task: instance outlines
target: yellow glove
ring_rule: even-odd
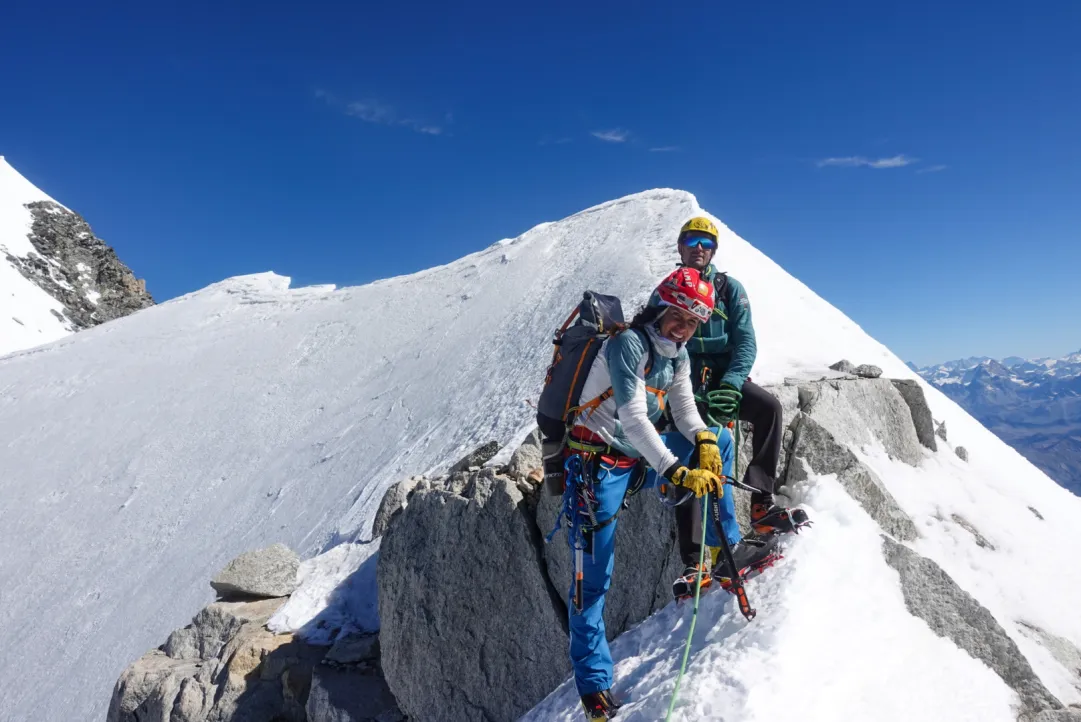
[[[694,493],[696,497],[701,497],[707,493],[714,494],[719,500],[724,494],[723,483],[720,477],[708,470],[702,469],[689,469],[685,466],[675,464],[663,475],[672,483],[686,488]]]
[[[718,477],[723,476],[723,463],[715,434],[708,430],[697,432],[695,439],[698,456],[698,465],[700,469],[708,470]]]

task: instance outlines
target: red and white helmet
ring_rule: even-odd
[[[713,285],[702,279],[698,270],[687,267],[681,267],[670,274],[659,284],[651,301],[660,305],[675,307],[692,314],[704,323],[709,321],[714,308],[714,290]]]

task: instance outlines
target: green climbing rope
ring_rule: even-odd
[[[703,498],[702,515],[702,537],[700,541],[700,553],[698,565],[698,575],[695,588],[694,604],[690,626],[686,640],[681,664],[664,722],[671,722],[672,715],[687,665],[698,613],[706,545],[706,519],[709,495],[705,494]],[[732,420],[734,450],[733,457],[733,474],[738,473],[739,437],[740,432],[738,420]]]
[[[706,514],[709,494],[705,494],[703,498],[702,519],[702,537],[700,541],[700,553],[698,567],[698,575],[695,588],[694,604],[690,626],[684,649],[682,661],[665,719],[665,722],[670,722],[689,657],[690,650],[698,613],[706,545],[706,525],[704,521]]]

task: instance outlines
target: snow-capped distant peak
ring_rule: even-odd
[[[153,303],[144,286],[116,256],[112,249],[94,235],[88,224],[77,214],[55,201],[25,178],[0,155],[0,355],[54,341],[71,333],[132,312]]]

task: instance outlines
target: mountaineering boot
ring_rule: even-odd
[[[696,584],[698,583],[699,571],[699,564],[693,564],[687,566],[680,577],[675,580],[672,587],[673,595],[676,600],[683,600],[694,596]],[[709,587],[712,581],[708,563],[703,563],[702,567],[701,588],[704,590]]]
[[[797,533],[800,528],[811,523],[805,510],[797,507],[791,509],[779,506],[771,502],[765,503],[752,503],[750,513],[751,524],[756,533],[762,535],[774,533]]]
[[[581,696],[581,701],[586,714],[586,719],[590,722],[604,722],[615,717],[621,704],[616,701],[609,689],[599,692],[591,693]]]
[[[732,556],[739,576],[743,579],[753,578],[764,569],[770,567],[781,558],[779,543],[780,533],[762,534],[753,533],[746,536],[732,547]],[[734,575],[717,547],[710,550],[719,557],[714,565],[714,577],[723,588],[729,589]]]

